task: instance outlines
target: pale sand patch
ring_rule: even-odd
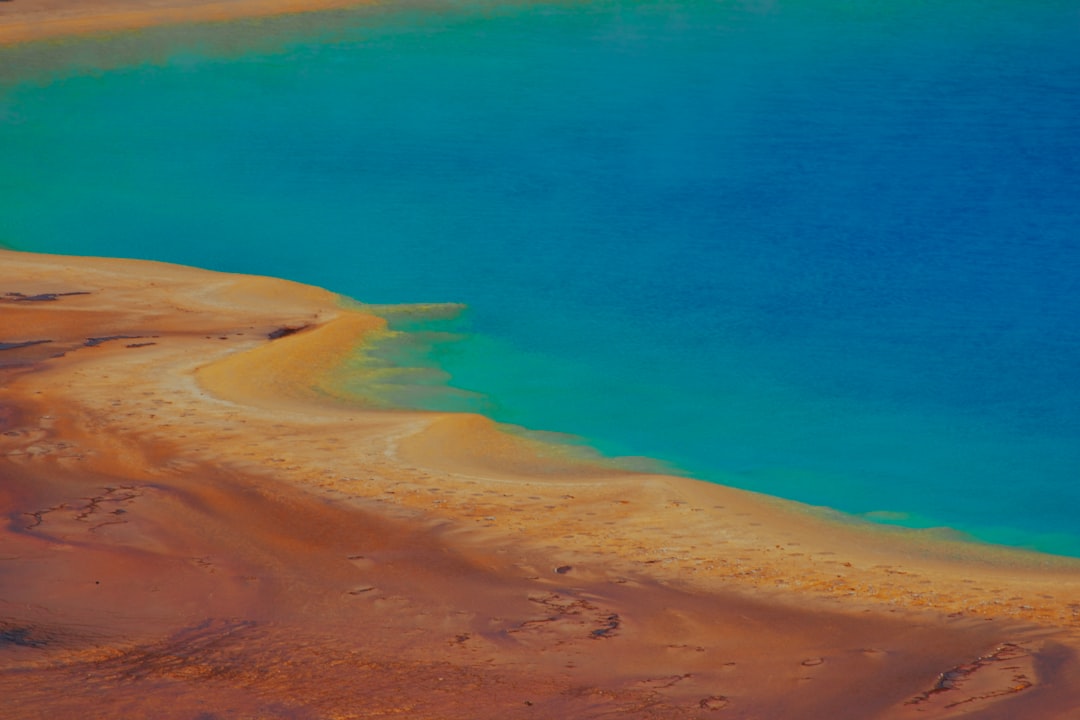
[[[147,716],[184,719],[223,709],[258,717],[364,717],[398,714],[438,718],[569,717],[946,718],[976,708],[986,717],[1066,718],[1080,703],[1080,574],[1076,561],[941,540],[921,534],[837,521],[821,510],[687,479],[621,471],[512,434],[479,416],[367,410],[326,397],[328,373],[383,321],[347,308],[331,293],[283,281],[220,274],[154,263],[0,253],[0,342],[51,339],[51,343],[0,351],[0,500],[8,524],[0,533],[0,687],[11,718]],[[280,328],[304,329],[271,341]]]

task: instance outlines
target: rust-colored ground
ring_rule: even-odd
[[[0,690],[4,718],[757,718],[761,719],[1076,718],[1080,700],[1080,573],[1076,563],[841,523],[788,503],[680,478],[620,472],[502,432],[483,417],[361,410],[328,397],[335,363],[382,320],[340,307],[330,293],[289,283],[138,262],[57,258],[0,251]],[[271,340],[280,328],[303,329]]]

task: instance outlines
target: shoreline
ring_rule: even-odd
[[[0,5],[0,46],[45,40],[57,40],[69,37],[120,32],[162,25],[224,21],[331,10],[365,4],[368,0],[163,0],[155,2],[135,0],[106,0],[87,7],[86,3],[74,7],[62,0],[15,0]]]
[[[332,293],[291,282],[133,261],[0,252],[0,463],[10,481],[2,488],[5,592],[0,601],[0,683],[20,718],[49,707],[60,717],[86,692],[98,693],[89,717],[104,717],[130,702],[159,717],[190,717],[202,699],[273,717],[266,699],[319,714],[345,713],[341,698],[363,698],[368,716],[400,706],[438,717],[596,716],[651,708],[654,717],[707,717],[724,707],[751,717],[807,717],[805,709],[833,718],[954,718],[958,708],[985,708],[988,717],[1064,717],[1080,700],[1080,561],[935,538],[924,533],[844,522],[795,503],[685,478],[623,471],[574,459],[476,415],[360,409],[328,399],[320,384],[333,362],[384,321],[347,307]],[[309,658],[298,676],[283,672],[296,652]],[[941,688],[934,679],[950,672],[959,680]]]
[[[250,16],[248,11],[259,13],[265,12],[274,13],[305,12],[324,9],[327,2],[333,6],[360,5],[366,0],[217,0],[209,2],[197,0],[105,0],[94,4],[88,9],[81,6],[77,12],[84,14],[100,13],[110,8],[124,6],[143,17],[148,24],[165,24],[173,22],[187,22],[167,13],[178,12],[191,13],[192,22],[198,21],[204,12],[223,13],[219,19]],[[1049,542],[1039,545],[1036,530],[1028,530],[1024,538],[1005,538],[1004,542],[1020,544],[1037,545],[1046,551],[1069,552],[1069,548],[1060,542],[1053,546]],[[884,516],[891,510],[904,510],[903,504],[887,504],[879,508],[875,505],[842,505],[842,499],[819,500],[824,503],[830,502],[847,507],[853,512],[860,510],[880,510]],[[50,44],[42,42],[43,52],[37,53],[14,54],[15,58],[64,54],[48,51]],[[744,480],[719,476],[720,483],[751,484]],[[267,32],[267,26],[253,23],[249,29],[252,33]],[[43,5],[46,9],[59,3],[48,0],[29,0]],[[970,531],[976,533],[986,533],[986,528],[969,526]],[[105,46],[128,44],[133,45],[140,44],[133,41],[124,43],[101,43]],[[917,515],[906,526],[917,525],[920,520]],[[16,10],[23,9],[26,5],[22,2],[11,6]],[[0,4],[0,13],[9,10],[8,6]],[[947,524],[948,519],[958,520],[954,517],[939,521],[941,525]],[[109,13],[103,13],[103,22],[108,22]],[[907,521],[903,519],[896,523],[903,527]],[[930,525],[931,520],[927,520],[922,526]],[[0,26],[5,17],[0,14]],[[148,38],[163,37],[150,34]],[[169,11],[163,15],[157,11]],[[58,30],[64,36],[63,27]],[[64,13],[76,12],[65,9]],[[102,58],[94,57],[95,63]],[[17,58],[13,66],[19,65]],[[109,61],[118,59],[110,56]],[[238,27],[234,24],[226,27]],[[337,16],[332,13],[329,18]],[[75,43],[80,46],[86,43]]]
[[[6,521],[0,530],[0,687],[12,718],[372,717],[505,718],[563,717],[921,719],[1034,717],[1067,719],[1080,701],[1080,559],[1037,554],[855,520],[824,509],[682,477],[619,470],[510,433],[479,415],[359,408],[333,398],[333,364],[386,324],[325,290],[285,281],[133,260],[48,256],[0,249],[0,499]],[[17,0],[0,4],[0,46],[169,24],[218,21],[355,6],[363,0],[112,0],[74,9],[59,0]]]

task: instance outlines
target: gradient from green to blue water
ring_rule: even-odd
[[[657,457],[706,478],[912,526],[950,526],[992,541],[1080,556],[1080,54],[1080,11],[1072,0],[883,0],[635,1],[502,5],[468,1],[434,6],[376,8],[200,28],[177,29],[0,51],[0,243],[47,252],[145,257],[227,270],[290,277],[376,303],[463,301],[470,309],[462,321],[431,325],[469,333],[421,352],[475,397],[437,391],[410,395],[420,405],[479,408],[500,420],[581,435],[604,452]],[[407,357],[410,347],[386,348],[387,357]]]

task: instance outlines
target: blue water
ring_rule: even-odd
[[[311,282],[372,303],[461,302],[469,307],[462,319],[419,327],[459,333],[433,345],[385,353],[441,368],[451,387],[470,392],[402,391],[417,405],[479,409],[503,421],[579,435],[607,454],[650,456],[709,479],[910,526],[955,528],[979,539],[1080,556],[1080,51],[1080,10],[1072,0],[881,0],[633,1],[504,5],[465,0],[140,33],[0,51],[0,243],[47,252],[144,257]]]

